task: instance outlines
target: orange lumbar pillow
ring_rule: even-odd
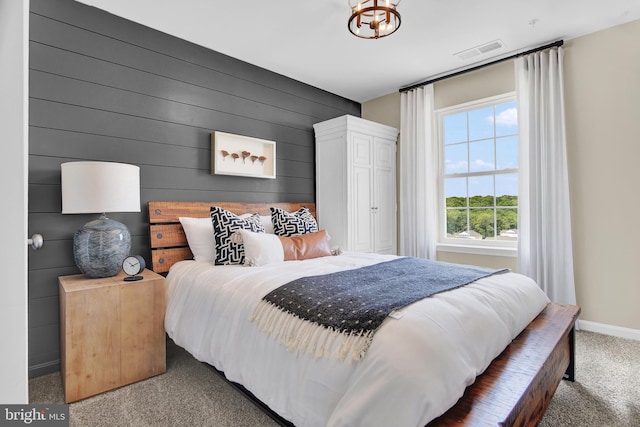
[[[285,261],[294,260],[299,260],[316,258],[331,255],[331,249],[329,245],[329,239],[326,230],[320,230],[320,231],[289,237],[277,236],[281,242],[283,249]]]

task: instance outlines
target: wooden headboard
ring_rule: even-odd
[[[275,207],[283,209],[289,212],[295,211],[305,205],[315,217],[315,203],[266,203],[244,202],[195,202],[173,201],[149,201],[148,205],[150,228],[150,237],[152,261],[151,268],[154,272],[161,273],[168,272],[170,267],[176,262],[194,258],[187,244],[186,236],[179,221],[179,217],[206,218],[210,216],[210,206],[218,206],[238,215],[249,213],[257,213],[261,215],[270,215],[270,207]]]

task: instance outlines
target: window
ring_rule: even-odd
[[[513,94],[489,99],[446,109],[438,112],[441,155],[440,183],[441,241],[445,243],[515,247],[518,234],[518,136],[516,100]]]

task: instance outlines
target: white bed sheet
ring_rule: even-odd
[[[300,261],[290,261],[258,267],[214,266],[207,262],[183,261],[173,266],[167,276],[168,302],[165,320],[166,331],[175,343],[189,351],[194,357],[223,371],[228,379],[241,384],[280,415],[298,426],[423,426],[455,404],[466,388],[546,305],[550,300],[530,278],[514,273],[497,274],[463,287],[424,299],[404,308],[396,318],[388,317],[378,331],[365,357],[356,363],[315,357],[308,354],[288,352],[285,346],[259,331],[256,324],[247,319],[262,297],[275,288],[299,277],[326,273],[364,266],[390,259],[394,256],[346,252],[339,256]]]

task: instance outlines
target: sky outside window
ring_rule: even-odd
[[[490,107],[444,116],[443,120],[444,130],[444,173],[448,175],[460,173],[495,171],[518,168],[517,110],[515,102],[509,102]],[[479,195],[489,195],[494,194],[493,182],[484,181],[487,185],[477,188],[474,192]],[[509,195],[517,195],[517,186],[509,189]]]

